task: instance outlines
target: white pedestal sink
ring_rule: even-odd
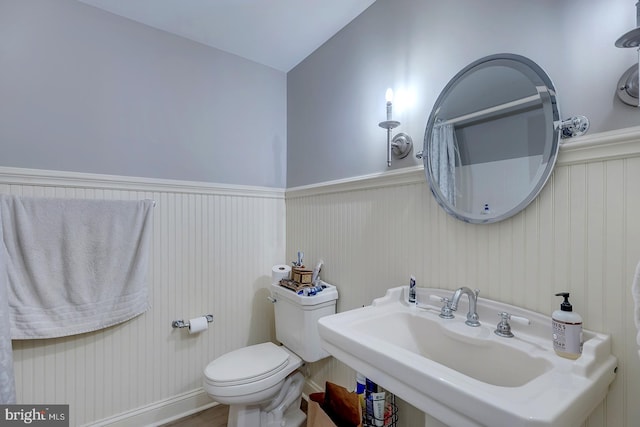
[[[412,405],[451,427],[580,426],[592,411],[604,398],[615,375],[617,360],[611,353],[610,336],[585,330],[583,353],[576,361],[556,356],[551,342],[551,320],[548,316],[479,297],[477,310],[482,325],[476,328],[465,325],[467,303],[461,304],[454,319],[441,319],[438,310],[418,308],[406,302],[407,287],[389,289],[385,296],[376,300],[369,306],[325,317],[319,320],[319,331],[323,347],[334,357],[370,378]],[[528,318],[531,323],[527,326],[512,323],[513,338],[498,337],[494,332],[501,311]],[[418,301],[427,301],[429,296],[452,297],[449,290],[419,288]]]

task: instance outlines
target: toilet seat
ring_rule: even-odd
[[[206,392],[220,403],[229,404],[239,404],[251,402],[260,403],[273,397],[278,391],[286,377],[302,365],[302,360],[289,350],[284,347],[268,342],[238,349],[223,355],[208,364],[204,372],[203,386]]]
[[[258,381],[276,374],[287,366],[290,354],[285,351],[280,347],[270,342],[250,346],[238,349],[225,354],[216,359],[207,365],[204,373],[210,384],[223,387],[228,386],[241,385]]]

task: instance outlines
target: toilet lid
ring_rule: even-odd
[[[214,384],[221,385],[236,385],[259,380],[273,375],[286,367],[289,361],[289,353],[273,343],[269,342],[239,349],[225,354],[212,361],[205,369],[204,375]]]

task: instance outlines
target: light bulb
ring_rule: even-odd
[[[389,88],[386,90],[385,97],[387,103],[391,103],[393,100],[393,90],[390,88]]]
[[[386,116],[387,121],[390,121],[392,117],[392,110],[393,90],[390,88],[388,88],[385,94],[386,102]]]

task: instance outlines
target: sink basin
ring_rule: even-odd
[[[553,365],[545,358],[532,356],[528,353],[494,340],[489,340],[492,331],[488,328],[474,328],[468,331],[469,327],[461,323],[445,322],[434,316],[428,317],[406,312],[387,313],[374,319],[355,321],[352,328],[370,337],[385,340],[390,344],[419,355],[480,381],[498,386],[509,387],[521,386],[550,370]],[[466,329],[456,332],[457,327]]]
[[[337,359],[373,380],[409,403],[452,427],[505,426],[580,426],[591,412],[605,397],[610,383],[614,380],[617,361],[611,353],[610,336],[584,330],[584,344],[582,356],[575,361],[556,356],[551,343],[551,320],[548,316],[479,297],[477,310],[482,324],[479,328],[467,326],[464,322],[467,310],[466,297],[462,300],[454,319],[441,319],[438,310],[432,307],[421,308],[406,303],[407,287],[389,289],[385,296],[376,300],[369,306],[320,318],[319,331],[323,347]],[[529,326],[511,322],[514,338],[501,338],[493,333],[502,311],[530,319]],[[418,301],[428,301],[430,295],[451,297],[452,292],[440,289],[418,288]]]

